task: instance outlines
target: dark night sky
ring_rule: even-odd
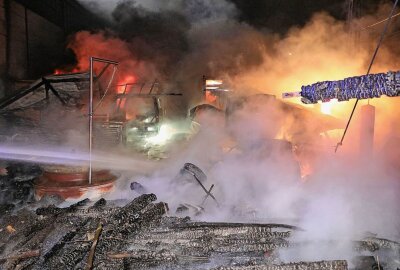
[[[229,0],[234,3],[240,12],[239,16],[239,20],[246,22],[258,28],[267,28],[276,32],[286,32],[291,26],[298,25],[304,25],[315,12],[321,11],[325,11],[329,13],[337,19],[345,20],[347,13],[347,5],[345,0]],[[390,2],[389,0],[385,1],[381,0],[359,0],[354,1],[362,14],[370,13],[374,11],[381,2]]]

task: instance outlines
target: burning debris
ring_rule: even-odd
[[[293,226],[281,224],[221,223],[191,221],[189,217],[181,218],[168,216],[168,205],[162,202],[155,203],[157,197],[153,194],[143,194],[122,207],[102,199],[95,202],[85,199],[67,207],[61,208],[43,201],[37,203],[35,212],[23,209],[13,214],[3,214],[0,220],[0,261],[1,269],[119,269],[201,269],[238,270],[267,270],[278,269],[285,270],[298,269],[321,270],[348,270],[347,261],[329,261],[284,263],[279,256],[279,251],[297,244],[290,241],[290,236],[300,229]],[[386,249],[398,253],[400,245],[396,242],[372,237],[356,243],[358,251],[371,249],[377,250]]]
[[[88,269],[155,269],[203,269],[211,267],[217,269],[299,269],[347,269],[346,261],[341,261],[280,264],[276,250],[289,246],[288,239],[296,227],[277,224],[249,224],[193,222],[188,218],[178,218],[163,216],[169,209],[165,203],[154,203],[156,197],[153,193],[138,197],[122,207],[110,205],[103,198],[93,204],[88,200],[80,201],[65,208],[60,208],[53,205],[37,208],[35,213],[24,209],[14,215],[6,214],[1,217],[1,229],[12,225],[13,231],[2,229],[0,246],[1,252],[2,269],[73,269],[77,267]]]

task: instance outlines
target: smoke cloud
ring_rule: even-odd
[[[307,22],[292,26],[286,31],[277,32],[260,22],[256,23],[248,18],[249,11],[242,1],[212,1],[184,0],[165,1],[155,0],[135,1],[81,1],[85,6],[103,11],[110,23],[110,28],[93,33],[81,31],[71,38],[70,48],[74,50],[78,59],[78,68],[84,71],[87,67],[87,57],[92,54],[121,61],[123,73],[129,73],[140,79],[151,79],[157,77],[171,84],[177,84],[192,105],[198,103],[201,95],[198,83],[202,75],[223,79],[239,94],[267,93],[279,96],[284,91],[297,91],[303,85],[324,80],[334,80],[365,73],[383,24],[378,25],[374,30],[368,31],[362,28],[386,17],[391,7],[390,3],[378,5],[367,4],[363,11],[366,15],[354,20],[352,29],[362,29],[355,35],[349,32],[346,23],[336,18],[344,18],[345,6],[329,5],[330,14],[321,12],[313,14]],[[393,136],[399,135],[388,113],[393,113],[397,100],[383,98],[371,101],[378,109],[377,127],[377,145],[382,146],[389,133]],[[284,125],[293,125],[293,120],[287,120],[286,112],[277,109],[276,116],[267,111],[260,114],[270,116],[271,121],[251,116],[255,124],[248,128],[255,131],[254,136],[266,137],[265,130],[269,130],[268,138],[275,138]],[[397,46],[392,46],[393,40],[390,35],[380,49],[379,53],[373,68],[373,72],[384,72],[398,69]],[[330,109],[331,114],[345,120],[352,106],[351,102],[332,105]],[[398,21],[393,21],[393,28],[398,27]],[[282,136],[291,140],[293,136],[289,135]],[[275,131],[274,120],[278,126]],[[307,141],[308,135],[301,139]],[[321,9],[317,4],[315,10]]]
[[[273,101],[252,100],[245,106],[234,113],[228,123],[222,114],[215,112],[203,115],[200,131],[187,142],[176,144],[168,160],[160,163],[156,171],[153,166],[145,174],[127,174],[127,181],[120,183],[122,187],[109,197],[120,198],[137,195],[128,188],[130,182],[137,181],[170,205],[173,211],[181,203],[199,204],[205,198],[196,182],[176,181],[177,174],[184,163],[191,162],[199,166],[209,176],[205,186],[215,185],[214,194],[223,205],[219,207],[209,198],[205,205],[206,213],[200,219],[227,221],[250,221],[283,222],[301,226],[305,231],[294,236],[293,241],[336,241],[332,248],[315,250],[315,246],[282,254],[287,260],[302,259],[327,259],[348,258],[351,254],[351,240],[358,239],[367,231],[393,239],[399,239],[399,192],[398,171],[387,168],[386,160],[388,153],[377,150],[374,157],[360,161],[354,148],[357,142],[356,127],[353,127],[345,141],[345,150],[333,155],[333,147],[339,137],[324,137],[318,127],[322,125],[318,118],[308,121],[296,110],[288,111],[279,99],[280,94],[285,91],[298,91],[302,85],[324,80],[334,80],[365,73],[377,39],[375,33],[363,32],[356,38],[348,31],[345,23],[324,12],[315,14],[305,25],[291,27],[286,33],[277,33],[264,27],[260,28],[240,18],[241,11],[233,2],[212,0],[142,1],[97,1],[96,5],[87,1],[83,3],[102,12],[110,22],[110,27],[93,32],[82,31],[72,36],[69,45],[77,57],[76,70],[86,71],[89,55],[120,61],[120,82],[158,79],[180,90],[185,95],[187,108],[199,103],[202,94],[198,84],[203,74],[222,80],[239,96],[261,93],[274,94],[278,99]],[[370,101],[377,107],[377,147],[382,147],[391,137],[400,136],[400,130],[393,115],[398,115],[398,100],[384,98]],[[395,47],[389,40],[380,51],[372,72],[400,69]],[[303,149],[309,146],[313,150],[303,151],[315,167],[311,178],[301,178],[301,168],[291,148]],[[353,103],[333,104],[329,109],[331,114],[345,121]],[[367,25],[387,15],[389,6],[384,4],[376,14],[357,19],[355,25]],[[292,144],[276,139],[289,139]],[[307,109],[318,111],[319,107]],[[124,163],[124,169],[130,165]]]

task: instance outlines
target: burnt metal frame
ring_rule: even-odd
[[[109,65],[113,65],[114,67],[118,66],[119,62],[114,61],[101,58],[94,57],[90,57],[90,77],[89,110],[89,166],[88,177],[89,185],[93,184],[92,183],[92,159],[93,137],[93,100],[94,78],[94,63],[97,62],[106,64],[106,65],[100,73],[100,77],[102,75],[109,66]]]
[[[207,199],[208,197],[208,196],[212,198],[218,207],[221,205],[219,203],[213,194],[210,192],[213,190],[214,186],[213,183],[208,191],[205,187],[197,177],[194,173],[191,173],[197,182],[201,187],[206,194],[206,196],[203,201],[202,204],[203,205]]]
[[[41,82],[37,84],[30,88],[25,89],[12,96],[7,98],[7,97],[0,101],[0,110],[11,104],[19,99],[32,92],[44,85],[44,81],[42,80]]]
[[[131,97],[152,97],[153,99],[159,96],[182,96],[182,93],[161,93],[153,94],[152,91],[154,90],[155,86],[159,84],[157,80],[157,78],[152,84],[150,89],[148,93],[142,93],[142,91],[146,83],[140,83],[142,84],[136,83],[128,83],[116,86],[124,86],[124,90],[123,93],[117,94],[115,96],[115,100],[118,101],[118,106],[117,104],[116,112],[119,112],[122,103],[122,99],[124,98]],[[139,93],[126,93],[127,89],[127,87],[132,85],[140,85]],[[157,101],[153,101],[155,102],[155,106],[157,111],[156,114],[159,115],[159,107]]]
[[[32,92],[33,92],[39,88],[44,85],[46,90],[46,99],[48,99],[49,98],[48,93],[49,90],[61,101],[64,106],[66,103],[61,97],[57,91],[51,84],[52,83],[73,82],[84,81],[88,79],[82,78],[69,78],[57,80],[55,79],[51,79],[44,77],[42,77],[41,81],[30,88],[24,89],[20,91],[14,95],[6,97],[1,100],[0,101],[0,110],[4,109],[5,107],[9,105],[28,94]]]
[[[117,99],[118,98],[123,97],[145,97],[168,96],[181,96],[184,94],[180,93],[171,93],[153,94],[148,94],[130,93],[126,94],[120,93],[122,94],[116,94]]]
[[[157,97],[162,96],[182,96],[182,94],[180,93],[173,93],[155,94],[147,94],[135,93],[131,93],[125,94],[127,93],[123,93],[121,94],[117,94],[116,96],[116,100],[120,99],[116,109],[116,112],[119,112],[122,101],[123,98],[132,97],[146,97],[153,98],[154,100],[154,104],[157,110],[157,115],[159,115],[160,109],[156,100]]]
[[[136,83],[128,83],[119,85],[115,85],[118,87],[119,86],[124,86],[124,90],[123,93],[119,94],[116,95],[116,100],[120,99],[119,100],[116,110],[116,112],[118,112],[122,103],[122,98],[130,96],[157,96],[153,94],[152,93],[152,92],[156,84],[158,84],[158,82],[156,79],[152,84],[150,89],[148,93],[144,94],[142,92],[143,89],[146,84],[145,82],[141,83],[142,84]],[[135,85],[141,85],[139,91],[139,93],[126,93],[128,86],[132,86]],[[156,94],[159,95],[161,94]]]
[[[49,90],[60,100],[63,105],[66,105],[66,103],[59,94],[54,88],[48,80],[44,78],[42,78],[43,83],[44,82],[46,93],[46,99],[48,99],[49,95],[48,97],[48,92]]]

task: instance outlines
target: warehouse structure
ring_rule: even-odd
[[[57,67],[69,61],[68,53],[64,50],[67,38],[70,34],[83,29],[94,29],[94,27],[101,27],[105,25],[100,19],[88,11],[75,0],[44,0],[40,1],[18,0],[0,0],[0,98],[25,85],[23,80],[32,79],[51,73]]]

